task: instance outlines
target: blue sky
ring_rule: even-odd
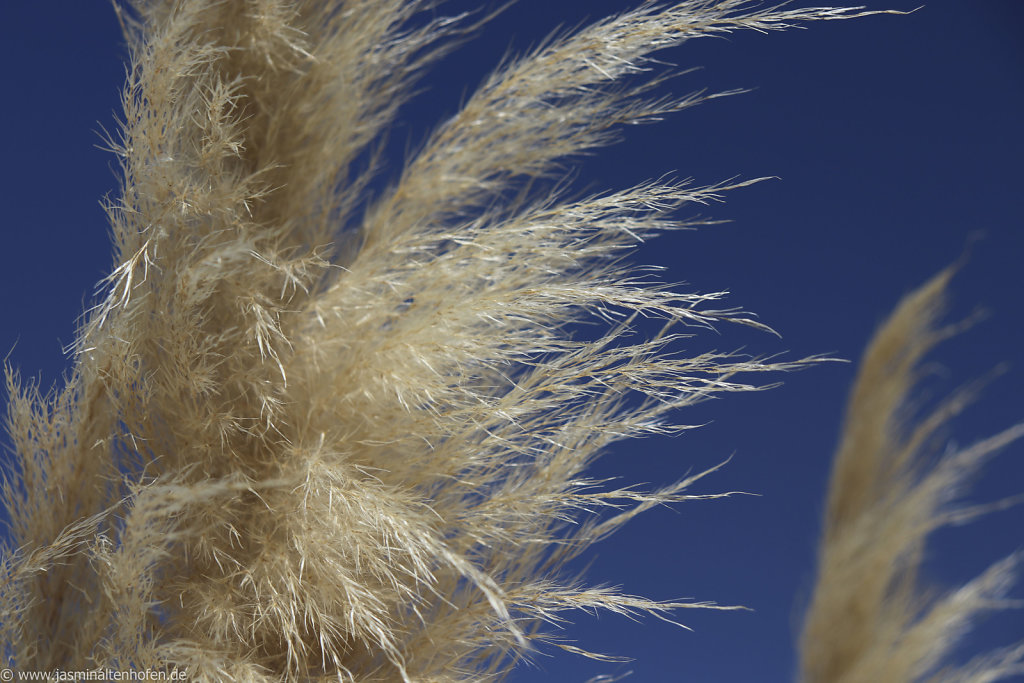
[[[948,391],[1004,362],[1009,368],[954,427],[950,438],[964,444],[1024,419],[1024,275],[1019,267],[1024,253],[1024,125],[1024,4],[1016,0],[938,0],[911,14],[816,24],[805,30],[694,41],[659,57],[682,68],[704,67],[668,83],[675,92],[753,88],[748,94],[717,100],[658,124],[627,130],[622,142],[576,163],[579,189],[618,189],[671,172],[702,185],[738,177],[779,177],[734,193],[704,213],[731,223],[662,237],[638,250],[636,261],[666,266],[664,277],[702,291],[729,289],[731,303],[757,313],[782,339],[725,329],[705,342],[712,347],[797,356],[824,353],[853,360],[899,297],[969,249],[970,257],[953,287],[953,317],[985,309],[985,320],[934,354],[932,391]],[[589,555],[591,579],[662,599],[684,597],[750,606],[752,613],[683,613],[693,633],[651,620],[638,624],[607,615],[587,617],[565,632],[586,646],[636,659],[628,665],[590,663],[573,657],[542,657],[513,681],[584,681],[595,674],[634,671],[634,681],[784,681],[793,679],[793,649],[802,603],[810,589],[824,485],[854,365],[830,364],[786,377],[784,386],[766,393],[722,399],[700,407],[685,419],[708,425],[679,439],[624,443],[597,465],[597,472],[635,482],[662,483],[733,456],[729,466],[704,483],[704,491],[739,490],[760,494],[651,512]],[[67,365],[60,346],[72,341],[75,319],[111,263],[100,196],[115,190],[114,158],[98,149],[100,125],[112,128],[126,57],[114,15],[107,2],[8,3],[0,33],[6,102],[0,113],[7,135],[1,189],[4,211],[1,279],[5,305],[0,346],[13,365],[51,385]],[[440,64],[406,112],[394,137],[414,144],[472,88],[508,49],[523,51],[559,25],[568,26],[634,5],[620,0],[520,0],[471,42]],[[1015,508],[964,528],[940,533],[930,553],[929,574],[940,586],[962,581],[1023,544],[1024,510]],[[977,482],[972,498],[988,500],[1024,489],[1024,444],[1009,449]],[[1024,613],[1015,611],[982,627],[976,640],[999,646],[1024,639]],[[914,9],[915,2],[865,0],[870,8]]]

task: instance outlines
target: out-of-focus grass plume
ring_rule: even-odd
[[[905,297],[871,341],[863,357],[850,399],[830,485],[816,584],[801,638],[801,678],[808,683],[848,683],[933,681],[981,683],[1024,672],[1024,644],[975,659],[958,668],[949,660],[955,645],[984,611],[1022,606],[1006,597],[1020,564],[1019,553],[1007,557],[958,590],[936,598],[919,577],[927,536],[939,527],[966,522],[981,514],[1019,501],[1013,498],[985,505],[967,505],[961,501],[966,486],[987,460],[1009,443],[1024,435],[1024,423],[965,448],[950,448],[938,454],[940,432],[972,399],[977,387],[967,386],[921,416],[921,398],[913,393],[922,378],[921,361],[936,344],[958,330],[956,325],[941,326],[946,287],[955,270],[948,268]]]

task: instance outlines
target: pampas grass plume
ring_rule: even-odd
[[[784,372],[822,359],[774,360],[695,349],[700,332],[731,323],[767,330],[750,315],[720,304],[723,293],[698,294],[661,283],[627,260],[632,249],[648,236],[709,221],[679,218],[754,180],[704,187],[664,180],[579,198],[563,192],[566,162],[613,141],[622,125],[652,122],[724,93],[662,98],[653,92],[667,74],[652,54],[695,38],[862,16],[858,9],[763,7],[740,0],[651,2],[556,37],[500,65],[451,118],[439,124],[397,174],[385,176],[385,138],[424,72],[490,15],[442,15],[443,5],[425,0],[131,0],[115,5],[131,52],[120,122],[105,141],[120,163],[120,191],[106,203],[115,259],[69,350],[73,366],[63,385],[47,392],[7,367],[8,433],[14,460],[2,486],[10,529],[0,561],[0,641],[5,665],[24,671],[179,670],[195,681],[399,681],[410,683],[501,680],[526,657],[556,649],[608,659],[562,639],[555,628],[582,610],[679,620],[687,608],[734,609],[709,602],[651,600],[566,573],[569,562],[652,506],[730,495],[691,492],[704,471],[655,490],[616,486],[587,474],[591,462],[616,441],[687,429],[683,409],[717,395],[765,388],[750,373]],[[917,619],[913,576],[924,534],[955,516],[944,507],[961,476],[1021,432],[1018,427],[946,459],[923,475],[913,459],[940,416],[903,435],[892,435],[916,362],[935,336],[931,313],[946,274],[902,307],[869,352],[851,406],[830,500],[820,580],[803,639],[807,681],[910,680],[935,668],[958,626],[1001,596],[1016,559],[1008,559]],[[972,682],[1019,667],[1021,648],[973,665]],[[858,551],[883,518],[878,555]],[[865,606],[862,618],[846,618],[853,600]]]

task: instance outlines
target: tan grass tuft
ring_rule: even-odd
[[[542,187],[572,155],[607,143],[622,124],[650,121],[711,96],[656,99],[629,77],[655,66],[651,53],[696,37],[858,15],[844,9],[760,9],[743,0],[649,3],[553,41],[499,68],[452,119],[441,124],[382,197],[370,202],[366,189],[379,170],[377,149],[420,73],[453,45],[476,18],[436,16],[427,0],[134,0],[119,9],[131,51],[121,126],[108,143],[121,162],[122,187],[108,207],[115,262],[74,343],[74,368],[63,388],[44,396],[8,371],[9,429],[17,461],[3,496],[13,527],[0,588],[0,641],[10,665],[24,670],[185,669],[190,680],[270,681],[297,680],[441,682],[498,679],[534,648],[553,641],[545,627],[580,609],[658,615],[708,603],[662,602],[579,584],[561,575],[565,563],[651,505],[689,500],[690,479],[660,491],[615,490],[587,477],[586,466],[613,441],[680,429],[678,410],[717,394],[757,389],[740,374],[798,366],[694,349],[693,333],[727,321],[759,327],[749,316],[718,306],[722,295],[684,292],[646,278],[623,260],[639,239],[687,224],[675,215],[744,183],[700,188],[660,181],[572,201]],[[636,331],[641,317],[661,321],[663,331],[646,339]],[[577,321],[602,325],[592,340],[573,338]]]
[[[1024,435],[1022,423],[967,448],[950,450],[935,457],[937,432],[971,400],[970,388],[954,394],[922,418],[912,416],[913,390],[921,377],[920,360],[940,341],[957,330],[937,325],[944,310],[944,292],[954,271],[950,267],[906,297],[868,345],[851,396],[830,486],[817,580],[801,639],[801,678],[808,683],[850,683],[932,681],[993,681],[1024,670],[1024,646],[980,658],[961,669],[947,666],[953,646],[981,612],[1015,605],[1005,597],[1020,564],[1019,554],[1003,559],[958,591],[930,599],[919,577],[926,537],[937,528],[965,520],[1014,501],[970,507],[958,502],[970,477],[1001,448]]]

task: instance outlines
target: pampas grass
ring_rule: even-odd
[[[921,400],[912,392],[922,376],[922,360],[937,343],[954,332],[956,327],[941,327],[946,287],[954,271],[948,268],[905,297],[872,340],[864,354],[850,400],[830,486],[816,586],[805,621],[801,645],[802,681],[844,683],[879,681],[993,681],[1024,672],[1024,643],[974,660],[959,668],[948,660],[956,644],[985,611],[1021,606],[1007,597],[1019,571],[1020,553],[1007,557],[958,590],[937,598],[924,588],[920,575],[927,535],[944,526],[964,523],[983,513],[1020,502],[1022,496],[978,506],[963,503],[964,488],[989,458],[1024,434],[1023,423],[967,447],[951,447],[936,458],[937,433],[972,400],[977,387],[966,387],[920,417],[914,407]]]
[[[419,70],[436,57],[434,31],[458,36],[459,24],[412,22],[409,33],[389,42],[388,31],[405,23],[408,4],[366,3],[335,19],[351,42],[282,5],[236,15],[237,4],[202,4],[171,15],[154,8],[146,34],[137,34],[123,136],[109,140],[124,163],[125,190],[109,207],[119,257],[100,304],[89,314],[75,348],[76,368],[65,391],[45,396],[12,377],[11,430],[25,478],[8,491],[19,549],[8,557],[5,626],[19,668],[182,665],[198,678],[269,679],[326,676],[356,680],[475,680],[500,673],[552,636],[551,623],[580,608],[659,612],[684,607],[566,581],[558,566],[657,501],[687,500],[691,479],[657,492],[600,487],[582,472],[592,457],[622,437],[673,430],[674,411],[718,391],[754,389],[734,373],[786,366],[710,354],[669,355],[704,325],[753,321],[700,296],[649,287],[620,260],[638,236],[680,226],[689,205],[714,199],[722,189],[658,183],[578,200],[528,188],[524,181],[559,173],[556,161],[607,141],[608,124],[655,118],[699,101],[699,97],[643,103],[643,91],[603,90],[600,83],[643,59],[626,38],[657,48],[643,34],[659,24],[638,13],[609,64],[565,65],[577,52],[540,51],[498,78],[426,143],[394,187],[364,210],[371,174],[350,174],[351,162],[368,158]],[[610,318],[606,336],[575,342],[569,322]],[[633,331],[645,315],[669,323],[646,339]],[[517,129],[486,117],[525,104]],[[535,88],[557,73],[565,90]],[[778,23],[808,17],[796,12],[776,17]]]
[[[133,51],[120,130],[107,141],[122,163],[123,188],[108,205],[117,262],[74,344],[75,368],[64,389],[47,398],[9,374],[9,427],[20,469],[4,490],[16,543],[1,611],[11,660],[23,669],[183,668],[199,679],[463,680],[502,675],[526,651],[549,639],[543,625],[577,609],[662,613],[691,606],[566,582],[557,571],[571,558],[651,505],[687,500],[692,477],[656,492],[607,488],[585,476],[586,465],[614,440],[677,430],[669,415],[714,394],[755,389],[736,375],[792,367],[709,352],[690,356],[667,353],[690,328],[753,320],[713,305],[720,296],[679,293],[645,281],[622,263],[622,252],[645,235],[682,226],[669,211],[714,200],[727,188],[658,183],[572,201],[515,189],[552,171],[557,160],[608,141],[613,124],[642,122],[688,106],[696,100],[643,99],[644,88],[608,87],[645,66],[649,52],[696,36],[741,28],[781,28],[795,21],[849,15],[841,10],[738,12],[739,4],[646,6],[544,46],[502,68],[410,161],[398,182],[359,219],[354,212],[375,168],[352,175],[355,160],[391,122],[415,75],[442,53],[460,25],[458,16],[409,25],[419,2],[363,3],[141,2],[120,12]],[[608,320],[607,331],[591,341],[574,341],[567,325],[585,319]],[[636,339],[632,327],[639,317],[665,321],[653,339]],[[43,548],[53,561],[30,575],[20,569]]]

